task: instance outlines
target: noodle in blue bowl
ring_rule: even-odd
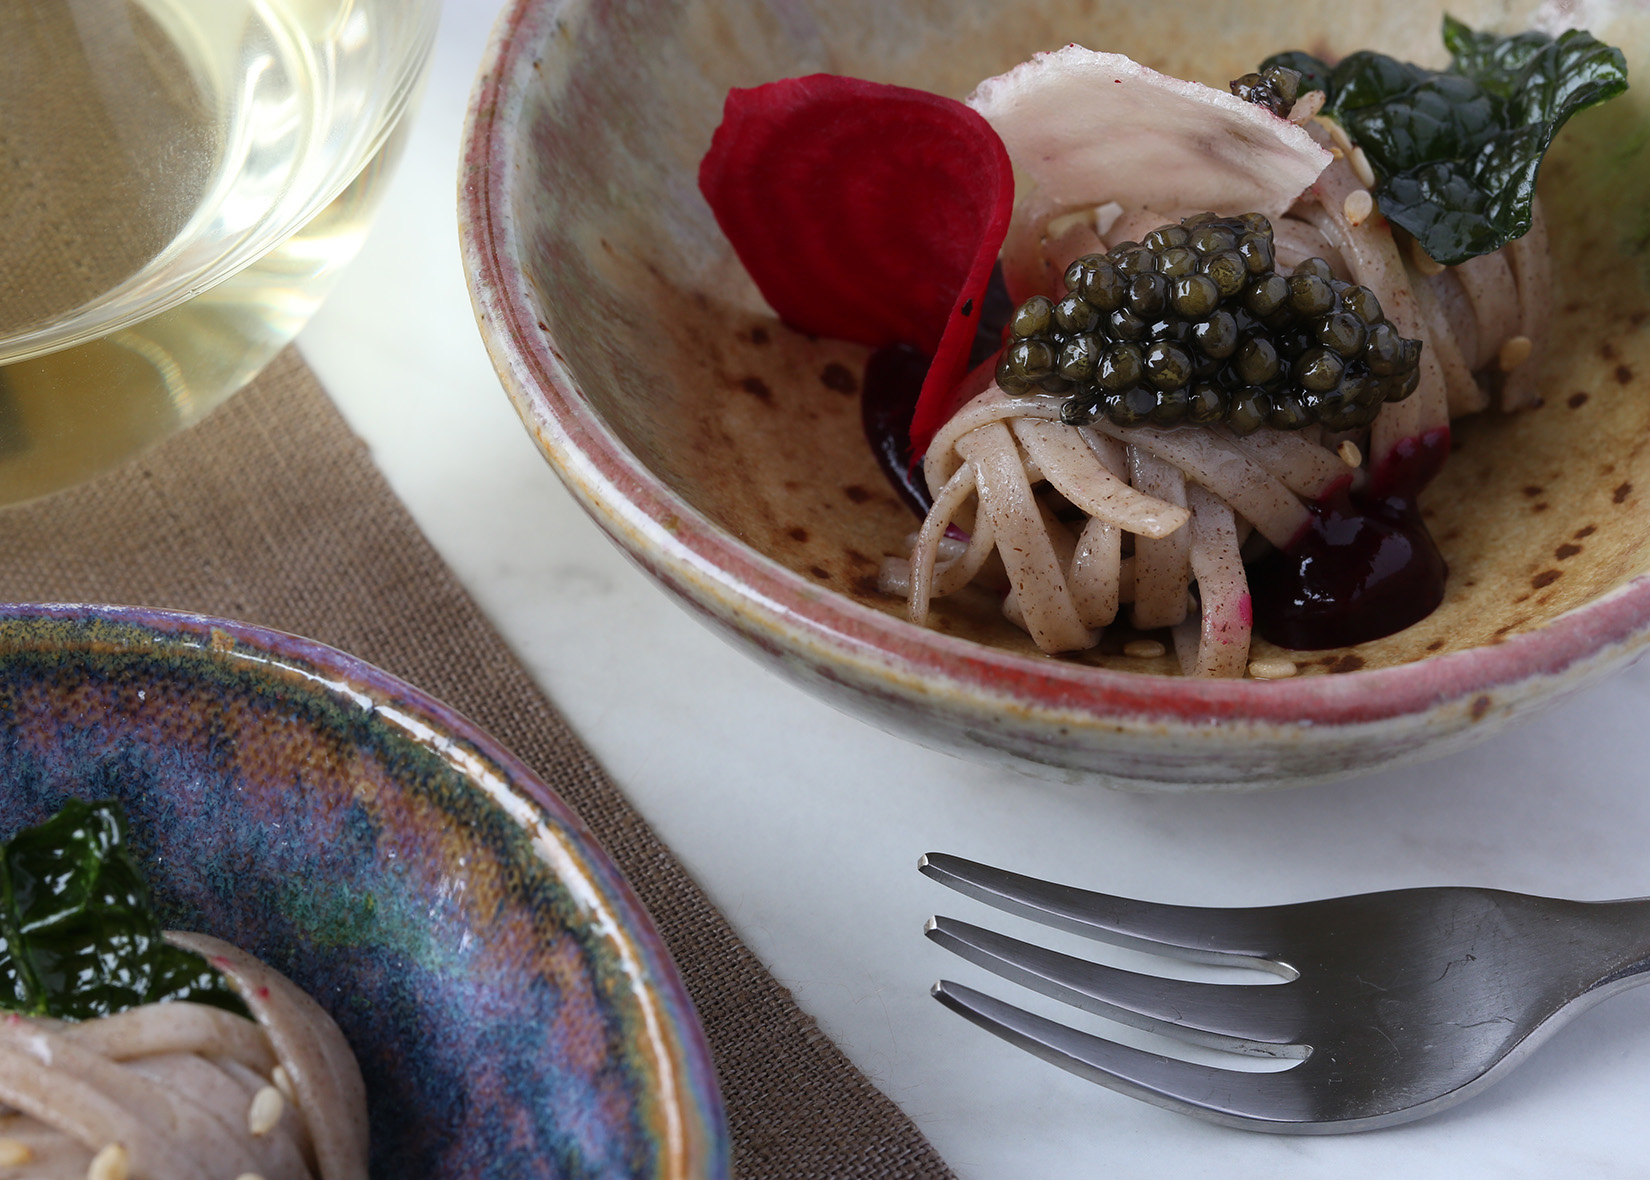
[[[289,977],[331,1015],[354,1051],[366,1084],[372,1176],[726,1176],[726,1124],[707,1048],[676,970],[635,896],[574,815],[524,765],[450,710],[390,676],[322,645],[239,623],[125,607],[11,607],[0,608],[0,836],[43,822],[70,799],[118,799],[128,818],[131,847],[166,927],[221,937]]]

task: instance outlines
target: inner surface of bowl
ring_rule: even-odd
[[[306,990],[335,1018],[355,1053],[367,1084],[373,1175],[383,1177],[723,1177],[728,1150],[713,1070],[687,995],[638,902],[577,820],[525,767],[448,710],[383,673],[314,643],[226,621],[113,608],[2,608],[0,627],[0,838],[48,818],[68,798],[119,798],[128,814],[131,843],[167,926],[214,934],[258,956]]]
[[[1445,7],[1388,0],[1357,5],[1263,3],[1212,7],[1187,0],[1093,4],[1067,0],[882,4],[869,0],[810,5],[749,0],[661,3],[558,4],[556,55],[581,67],[547,71],[522,110],[530,163],[512,174],[509,200],[526,253],[521,261],[558,355],[596,414],[646,469],[715,524],[811,583],[898,618],[905,605],[875,589],[881,557],[901,551],[916,522],[882,477],[861,432],[857,393],[865,350],[789,331],[767,309],[696,190],[697,170],[729,89],[822,70],[965,97],[977,82],[1067,41],[1126,54],[1163,71],[1221,87],[1271,53],[1296,47],[1329,57],[1368,47],[1436,66],[1447,60],[1438,34]],[[1353,648],[1296,655],[1306,673],[1374,669],[1491,644],[1534,630],[1650,570],[1650,332],[1650,230],[1643,199],[1650,186],[1645,130],[1650,91],[1639,83],[1623,97],[1574,119],[1560,135],[1540,179],[1553,246],[1557,301],[1538,410],[1456,420],[1454,455],[1422,505],[1452,571],[1440,610],[1407,631]],[[1011,652],[1036,655],[1028,637],[1003,620],[995,595],[965,593],[935,604],[934,627]],[[1586,5],[1593,33],[1625,50],[1633,76],[1650,60],[1650,10],[1606,3]],[[1449,12],[1475,26],[1516,32],[1541,14],[1534,4],[1451,3]],[[1066,661],[1170,673],[1174,661],[1124,658],[1114,642]],[[1255,657],[1277,653],[1257,639]]]

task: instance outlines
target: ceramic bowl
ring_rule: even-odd
[[[1455,454],[1423,505],[1452,570],[1446,602],[1426,621],[1380,642],[1306,655],[1294,680],[1193,682],[1120,654],[1046,659],[993,608],[945,599],[933,629],[916,629],[874,585],[880,557],[899,551],[914,522],[883,480],[861,435],[855,389],[865,350],[788,331],[763,304],[698,192],[695,175],[729,88],[823,70],[965,96],[977,81],[1068,40],[1127,53],[1167,72],[1222,85],[1274,50],[1296,46],[1331,55],[1366,46],[1437,64],[1442,6],[1385,0],[1356,5],[1259,3],[1212,8],[1189,0],[904,3],[755,0],[513,0],[500,19],[472,101],[461,183],[462,246],[482,331],[506,390],[549,461],[599,525],[666,588],[761,660],[878,725],[965,755],[1135,785],[1215,788],[1319,781],[1459,749],[1622,665],[1644,647],[1650,627],[1650,306],[1643,196],[1650,188],[1645,86],[1570,122],[1542,173],[1543,195],[1553,233],[1558,297],[1539,410],[1457,421]],[[1585,5],[1596,34],[1624,48],[1636,77],[1650,64],[1650,13],[1641,5]],[[1519,27],[1538,14],[1530,4],[1452,3],[1454,14],[1481,27]]]
[[[0,836],[48,818],[68,797],[121,799],[133,842],[165,924],[230,940],[284,972],[328,1008],[355,1050],[368,1086],[373,1176],[691,1178],[727,1176],[728,1152],[721,1103],[707,1048],[681,981],[639,902],[574,814],[520,762],[447,708],[382,672],[314,642],[223,620],[116,607],[0,607]]]

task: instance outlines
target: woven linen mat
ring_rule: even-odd
[[[523,759],[581,815],[645,903],[677,962],[709,1037],[728,1111],[736,1172],[743,1177],[824,1180],[949,1177],[951,1173],[912,1123],[853,1066],[764,968],[582,746],[437,555],[295,351],[287,350],[255,383],[196,426],[107,477],[41,502],[0,511],[0,598],[10,601],[75,601],[173,608],[233,618],[307,636],[363,658],[426,690],[475,721]]]

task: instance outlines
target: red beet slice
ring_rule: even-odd
[[[786,324],[804,332],[859,342],[877,348],[904,344],[932,358],[910,426],[912,455],[919,455],[952,409],[951,396],[963,375],[993,265],[1007,230],[1013,202],[1012,166],[997,134],[985,120],[960,102],[926,92],[831,75],[812,75],[729,92],[723,120],[700,167],[699,185],[723,230],[763,294]]]

